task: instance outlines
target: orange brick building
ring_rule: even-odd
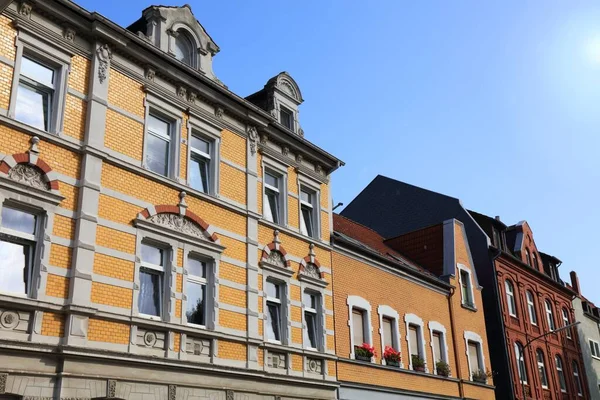
[[[332,260],[336,342],[338,361],[339,398],[344,400],[375,399],[495,399],[493,381],[484,375],[491,370],[482,304],[481,289],[478,283],[463,224],[456,220],[449,220],[444,223],[387,240],[374,231],[342,216],[334,215],[334,228]],[[364,343],[374,347],[375,355],[366,354],[360,346]],[[400,361],[388,356],[392,353],[399,353]]]
[[[141,18],[126,29],[67,0],[12,2],[0,18],[0,254],[2,258],[0,290],[0,396],[36,399],[65,398],[176,399],[334,399],[337,390],[330,255],[331,208],[329,176],[342,162],[306,140],[299,123],[298,108],[304,99],[295,81],[286,73],[277,74],[259,91],[245,99],[229,91],[212,70],[212,59],[220,49],[193,15],[189,7],[147,7]]]

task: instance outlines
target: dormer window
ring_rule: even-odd
[[[195,62],[193,41],[188,33],[181,29],[176,32],[175,36],[175,40],[174,53],[176,59],[192,67],[195,67]]]
[[[287,128],[293,131],[294,129],[294,119],[293,112],[285,107],[281,106],[280,111],[280,123]]]

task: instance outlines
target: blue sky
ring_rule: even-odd
[[[237,94],[245,96],[261,88],[270,77],[285,69],[298,81],[305,100],[299,117],[307,138],[347,162],[332,178],[334,200],[348,204],[378,173],[459,198],[466,207],[492,216],[499,215],[507,225],[526,219],[532,227],[538,249],[562,259],[561,276],[566,280],[570,270],[577,269],[585,295],[600,305],[600,293],[595,291],[600,277],[600,268],[594,259],[598,244],[600,175],[600,3],[592,1],[569,2],[548,0],[527,2],[429,1],[411,2],[398,0],[264,1],[190,1],[194,13],[222,50],[213,61],[216,75]],[[149,1],[78,1],[79,4],[125,26],[137,19]],[[182,5],[169,0],[162,4]]]

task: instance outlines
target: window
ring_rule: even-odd
[[[480,343],[473,341],[468,340],[468,349],[469,361],[471,370],[471,374],[477,373],[478,371],[483,370],[482,362],[480,352],[481,354],[481,350]]]
[[[535,251],[532,255],[533,261],[533,267],[537,270],[539,270],[538,260]]]
[[[505,282],[505,286],[508,310],[510,315],[516,317],[517,315],[517,311],[514,292],[514,287],[511,281],[507,280]]]
[[[294,116],[292,111],[282,106],[280,108],[280,121],[282,125],[289,129],[293,131],[294,129]]]
[[[382,322],[383,338],[384,348],[387,347],[396,348],[394,337],[394,332],[393,328],[394,322],[391,318],[383,317]]]
[[[158,317],[162,317],[163,297],[163,278],[165,269],[166,257],[166,250],[148,244],[142,243],[141,248],[140,287],[138,299],[138,307],[141,314]]]
[[[23,55],[21,62],[21,67],[16,99],[15,116],[16,119],[26,124],[45,131],[49,131],[53,130],[52,123],[52,119],[55,95],[56,75],[56,70],[49,66],[28,56]]]
[[[555,359],[556,363],[557,374],[558,374],[560,388],[561,392],[565,393],[567,392],[566,383],[563,366],[562,360],[560,356],[556,355]]]
[[[593,357],[600,358],[600,346],[598,342],[591,340],[589,340],[590,350],[591,348],[591,354]]]
[[[163,119],[153,115],[149,115],[147,125],[146,164],[149,170],[164,176],[169,176],[171,134],[171,123]]]
[[[493,229],[493,237],[494,243],[497,248],[501,250],[503,250],[503,245],[501,233],[498,229],[494,228]]]
[[[214,165],[211,161],[212,148],[212,143],[196,135],[192,135],[190,141],[190,186],[204,193],[209,193],[211,187],[212,165]]]
[[[176,59],[188,65],[193,67],[194,61],[194,51],[193,40],[190,38],[188,33],[181,29],[176,32],[175,40],[174,53]]]
[[[550,330],[555,330],[555,325],[552,308],[551,304],[549,300],[545,300],[545,305],[547,320],[548,326]]]
[[[471,282],[470,273],[466,270],[460,269],[460,279],[462,298],[462,304],[464,305],[473,306],[473,296]]]
[[[264,198],[263,205],[264,211],[263,213],[266,220],[279,224],[284,224],[281,204],[281,199],[286,197],[284,192],[282,196],[279,191],[283,191],[283,177],[275,174],[267,170],[264,175]]]
[[[353,308],[352,313],[352,318],[353,340],[354,346],[360,346],[364,343],[366,343],[365,339],[364,328],[364,316],[365,312],[359,309]]]
[[[548,381],[547,377],[546,370],[543,353],[541,349],[536,350],[536,356],[540,381],[543,388],[548,388]]]
[[[207,311],[206,302],[207,282],[206,278],[207,272],[207,263],[191,257],[188,258],[187,273],[188,271],[185,291],[187,299],[186,315],[187,321],[190,324],[205,326],[206,324],[206,317]]]
[[[531,257],[530,253],[528,249],[526,249],[526,261],[529,266],[532,266]]]
[[[517,359],[519,377],[520,381],[520,383],[524,383],[527,384],[527,375],[526,364],[525,364],[523,351],[524,351],[523,347],[520,342],[515,342],[515,355]]]
[[[567,309],[563,308],[562,310],[563,326],[566,326],[570,324],[568,313]],[[569,328],[570,329],[566,329],[566,337],[569,339],[573,338],[572,337],[571,329]]]
[[[530,321],[532,325],[537,325],[537,315],[534,300],[533,294],[530,290],[526,291],[526,297],[529,316]]]
[[[320,297],[317,293],[305,292],[303,300],[304,306],[304,314],[306,327],[305,332],[305,342],[309,348],[315,349],[319,348],[319,338],[321,338],[318,320],[319,301]]]
[[[424,359],[424,356],[421,351],[422,344],[421,339],[421,335],[420,326],[409,324],[409,343],[411,359],[414,354]]]
[[[281,308],[282,304],[282,285],[267,280],[266,285],[267,307],[267,336],[268,340],[282,342],[282,312]]]
[[[316,198],[317,199],[316,191],[311,191],[302,186],[300,194],[300,202],[301,212],[300,229],[302,234],[312,237],[317,237],[318,232],[317,227],[317,214],[318,210]]]
[[[436,362],[441,361],[445,361],[443,351],[442,353],[443,346],[442,337],[442,333],[440,332],[434,332],[433,335],[434,358],[435,363]]]
[[[0,292],[18,295],[32,295],[33,265],[36,256],[36,252],[38,223],[38,217],[35,215],[4,204],[2,208],[0,224],[0,258],[2,261],[0,264],[0,273],[2,277],[0,280]]]
[[[572,362],[573,373],[577,391],[578,396],[583,396],[583,391],[582,384],[580,376],[579,369],[578,365],[576,361]]]

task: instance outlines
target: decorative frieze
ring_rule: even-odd
[[[316,374],[322,375],[322,360],[318,359],[310,358],[306,358],[305,366],[305,370],[308,372]]]
[[[108,44],[101,45],[96,51],[99,63],[98,72],[98,77],[101,84],[105,81],[108,76],[108,72],[111,59],[112,61],[112,50]]]
[[[166,334],[163,332],[152,331],[138,328],[137,333],[136,345],[142,347],[154,349],[165,349],[165,342]]]
[[[211,355],[211,344],[210,340],[194,337],[187,336],[185,344],[185,352],[190,355],[199,356],[207,356],[207,357]]]
[[[246,127],[246,132],[248,135],[250,146],[250,150],[252,155],[255,155],[257,151],[258,132],[256,127],[250,125]]]
[[[49,190],[49,186],[40,170],[32,165],[24,164],[18,164],[10,170],[8,174],[9,178],[19,183],[27,185],[37,189],[44,190]]]
[[[161,214],[157,214],[151,217],[149,221],[156,224],[175,231],[196,237],[200,239],[205,240],[204,234],[200,227],[195,224],[188,219],[180,215],[176,214],[170,214],[165,213]]]
[[[17,331],[25,334],[29,331],[29,327],[31,316],[29,312],[0,309],[0,330]]]
[[[270,352],[268,354],[268,361],[267,365],[271,368],[276,369],[286,369],[286,354],[284,353]]]

